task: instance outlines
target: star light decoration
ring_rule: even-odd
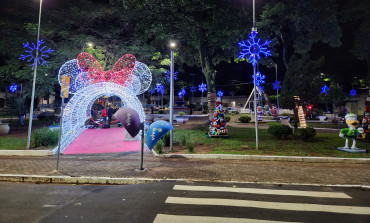
[[[350,95],[353,97],[357,95],[356,90],[355,89],[351,89],[350,91]]]
[[[190,88],[190,92],[193,93],[197,92],[196,91],[196,87],[195,86],[191,86]]]
[[[200,84],[202,85],[198,85],[199,87],[199,91],[203,92],[202,93],[207,90],[207,85],[203,83]]]
[[[261,72],[257,72],[256,75],[256,86],[260,86],[265,83],[265,75],[260,73]],[[254,75],[252,75],[253,82],[254,84]]]
[[[42,44],[44,44],[43,39],[39,40],[36,46],[33,42],[31,46],[27,41],[27,43],[23,43],[23,46],[25,49],[26,54],[24,56],[23,53],[19,59],[24,60],[28,59],[28,63],[29,62],[33,60],[32,66],[32,70],[38,64],[44,65],[48,66],[48,61],[47,61],[43,58],[47,58],[50,57],[46,54],[51,54],[54,50],[53,51],[50,47],[48,50],[44,50],[44,49],[46,46],[41,47]],[[36,59],[36,56],[36,52],[38,52],[38,55]]]
[[[253,64],[254,67],[257,64],[260,59],[260,54],[262,54],[266,57],[271,56],[271,51],[267,49],[268,45],[272,42],[270,40],[266,40],[263,44],[259,38],[256,39],[257,33],[257,31],[252,31],[247,42],[243,41],[239,42],[239,47],[241,47],[241,51],[239,57],[241,59],[247,57],[248,61]]]
[[[9,88],[9,90],[11,93],[15,93],[13,92],[17,91],[17,86],[14,82]]]
[[[277,91],[281,88],[280,84],[281,82],[276,80],[274,84],[273,82],[273,89],[277,90]]]
[[[217,93],[218,97],[223,97],[224,93],[222,91],[218,91]]]
[[[168,70],[167,70],[164,72],[165,76],[165,80],[169,81],[167,82],[170,83],[171,79],[171,72]],[[174,80],[177,80],[177,76],[178,72],[174,72],[173,76]]]
[[[326,85],[324,85],[321,89],[321,93],[326,94],[327,96],[328,92],[327,92],[329,89],[330,88]]]

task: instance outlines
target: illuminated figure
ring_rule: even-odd
[[[345,145],[342,149],[342,147],[339,147],[338,149],[346,151],[351,152],[349,149],[348,144],[349,139],[352,139],[353,141],[351,148],[351,150],[356,150],[360,149],[356,147],[356,138],[358,135],[363,133],[363,129],[361,128],[357,128],[359,123],[359,122],[357,119],[357,115],[356,115],[352,113],[348,113],[345,117],[348,128],[342,129],[340,131],[339,136],[344,138],[345,140]]]

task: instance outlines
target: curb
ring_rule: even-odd
[[[69,184],[96,184],[113,185],[136,184],[140,184],[153,183],[161,181],[160,179],[138,178],[122,178],[100,177],[82,177],[60,176],[52,176],[32,175],[28,175],[6,174],[0,174],[0,181],[17,182],[40,183],[46,183]]]
[[[144,184],[153,183],[164,181],[183,182],[206,182],[229,183],[254,184],[286,185],[293,186],[304,186],[327,187],[357,188],[370,190],[370,185],[348,184],[321,184],[299,183],[289,183],[267,182],[260,182],[226,181],[218,180],[196,179],[185,179],[181,178],[177,179],[172,179],[136,178],[122,178],[100,177],[81,177],[59,176],[53,176],[31,175],[24,175],[0,174],[0,182],[4,181],[7,182],[15,182],[34,183],[38,184],[39,183],[72,184],[89,184],[112,185]]]
[[[361,164],[370,164],[370,158],[348,158],[326,157],[311,157],[289,156],[271,156],[249,155],[240,155],[218,154],[158,154],[152,149],[154,156],[161,158],[176,158],[199,159],[210,159],[233,160],[238,160],[261,161],[279,161],[296,162],[319,163],[340,163]]]
[[[53,154],[54,153],[50,150],[0,150],[0,156],[52,156]]]

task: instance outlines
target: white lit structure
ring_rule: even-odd
[[[141,103],[137,95],[146,91],[149,87],[152,80],[152,76],[149,68],[144,64],[136,61],[135,67],[132,72],[133,76],[133,82],[122,85],[112,82],[103,82],[92,84],[85,84],[81,81],[80,86],[74,86],[72,90],[73,95],[64,109],[63,120],[63,127],[62,132],[60,153],[63,154],[68,145],[85,130],[86,130],[85,123],[91,116],[91,109],[94,102],[99,98],[103,96],[117,96],[122,100],[124,107],[131,108],[138,112],[141,122],[145,122],[145,114]],[[63,75],[68,75],[76,82],[82,78],[85,72],[79,72],[76,68],[77,64],[77,60],[72,60],[65,63],[60,69],[58,79]],[[58,151],[58,148],[54,148],[53,152],[55,155]]]

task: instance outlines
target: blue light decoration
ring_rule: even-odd
[[[163,90],[161,89],[164,89],[164,85],[163,87],[162,83],[157,83],[155,89],[157,92],[158,93],[159,93]]]
[[[257,86],[257,87],[262,94],[265,90],[264,91],[264,86],[260,85],[261,86]]]
[[[260,39],[256,39],[257,33],[257,31],[252,31],[250,37],[249,35],[249,40],[247,40],[247,42],[243,41],[239,42],[239,47],[241,47],[241,51],[239,57],[241,59],[247,57],[249,62],[253,64],[254,67],[257,64],[260,59],[260,54],[264,54],[265,57],[271,56],[271,51],[267,49],[268,45],[272,42],[270,40],[266,40],[264,43],[260,43]]]
[[[218,97],[223,97],[224,93],[222,91],[218,91],[217,93]]]
[[[190,88],[190,92],[193,93],[197,92],[196,91],[196,87],[195,86],[191,86]]]
[[[277,91],[281,88],[280,84],[281,82],[276,80],[274,84],[273,82],[273,89],[277,90]]]
[[[165,81],[166,79],[168,83],[170,83],[171,77],[171,72],[168,70],[167,70],[164,72],[165,76]],[[178,72],[174,72],[173,76],[174,74],[174,80],[177,80],[177,76]]]
[[[327,85],[324,85],[321,89],[321,93],[323,93],[327,95],[328,94],[327,90],[328,92],[329,88]]]
[[[178,93],[179,98],[181,98],[186,95],[186,91],[183,87],[183,89],[181,89]]]
[[[236,94],[235,93],[234,91],[230,91],[229,93],[232,97]]]
[[[357,95],[356,91],[357,90],[353,89],[351,90],[350,91],[350,95],[353,97]]]
[[[9,91],[12,93],[15,93],[13,92],[17,91],[17,87],[19,87],[14,83],[9,87]]]
[[[256,86],[260,86],[265,83],[265,77],[266,77],[265,75],[260,73],[261,72],[257,72],[256,75]],[[254,83],[254,75],[252,75],[252,79]]]
[[[186,90],[184,88],[180,91],[183,96],[186,95]]]
[[[152,88],[150,88],[149,91],[149,92],[151,95],[156,91]]]
[[[202,93],[207,90],[207,85],[203,83],[200,84],[202,85],[198,85],[199,87],[199,91],[203,92]]]
[[[33,60],[32,69],[37,65],[35,64],[39,64],[48,66],[48,61],[44,60],[44,58],[50,57],[46,54],[51,54],[54,50],[53,51],[50,47],[48,50],[44,50],[44,49],[46,46],[41,47],[42,44],[44,44],[43,39],[39,40],[36,46],[34,43],[32,43],[32,47],[27,41],[27,43],[23,43],[23,46],[25,49],[26,54],[21,56],[19,59],[24,60],[28,59],[28,63],[29,62]],[[38,51],[38,56],[36,59],[36,51]]]

